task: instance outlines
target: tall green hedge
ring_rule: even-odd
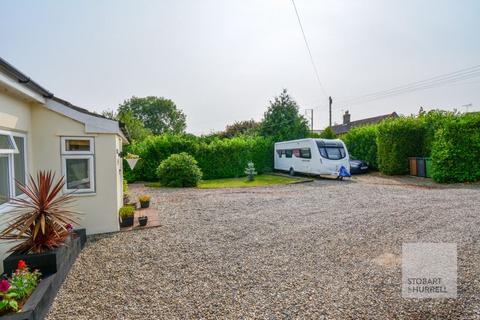
[[[388,119],[382,122],[378,126],[377,146],[378,150],[378,165],[381,172],[388,175],[400,175],[409,173],[409,168],[408,157],[423,156],[426,130],[425,122],[413,117],[400,117],[393,119]]]
[[[248,161],[253,161],[257,170],[259,173],[271,171],[273,167],[273,142],[271,139],[262,137],[237,137],[229,139],[205,139],[189,136],[167,135],[150,136],[142,142],[127,147],[128,152],[139,155],[140,159],[133,171],[128,168],[128,165],[124,166],[126,179],[130,182],[135,181],[157,181],[156,170],[161,161],[167,158],[172,154],[184,152],[193,156],[196,160],[203,173],[204,179],[235,177],[244,175],[244,171]]]
[[[468,114],[455,117],[450,117],[448,121],[444,121],[443,126],[436,131],[432,147],[432,177],[435,181],[442,182],[456,182],[475,181],[480,180],[480,114]]]
[[[346,145],[350,155],[355,157],[355,158],[367,161],[369,163],[369,167],[373,169],[378,169],[377,152],[377,145],[376,141],[377,137],[377,126],[373,125],[357,127],[348,131],[342,138]]]

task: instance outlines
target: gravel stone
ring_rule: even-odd
[[[439,186],[418,178],[384,178],[378,175],[367,175],[343,182],[324,179],[302,184],[256,188],[209,190],[203,189],[145,189],[140,185],[131,185],[132,193],[147,192],[153,196],[152,205],[159,209],[162,226],[156,228],[90,237],[87,246],[80,255],[57,296],[47,319],[51,319],[274,319],[480,319],[480,188],[478,184],[468,185]],[[458,299],[403,299],[401,295],[401,248],[403,242],[455,242],[458,247]]]

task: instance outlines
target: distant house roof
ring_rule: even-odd
[[[399,115],[395,112],[388,114],[358,120],[354,121],[350,121],[350,115],[347,110],[344,115],[344,120],[342,124],[332,126],[331,128],[333,132],[337,135],[346,134],[350,129],[355,127],[367,125],[376,124],[387,118],[395,118]]]

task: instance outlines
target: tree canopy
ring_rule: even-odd
[[[123,102],[118,109],[118,116],[119,120],[126,118],[130,120],[133,118],[140,121],[141,124],[153,134],[173,133],[177,134],[185,132],[186,126],[186,116],[175,104],[172,100],[161,97],[150,96],[141,98],[133,96],[133,97]],[[138,122],[132,122],[137,126]]]
[[[303,116],[299,114],[299,109],[298,105],[288,93],[285,88],[280,95],[276,97],[271,101],[260,125],[260,134],[263,136],[269,136],[273,137],[277,140],[289,140],[303,138],[307,137],[309,132],[307,120]]]

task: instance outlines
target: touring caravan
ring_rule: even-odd
[[[348,150],[342,140],[336,139],[318,139],[309,138],[296,140],[279,142],[275,143],[274,160],[274,170],[287,171],[293,176],[296,172],[300,173],[318,175],[328,175],[338,177],[340,169],[342,166],[349,172],[350,170]]]

